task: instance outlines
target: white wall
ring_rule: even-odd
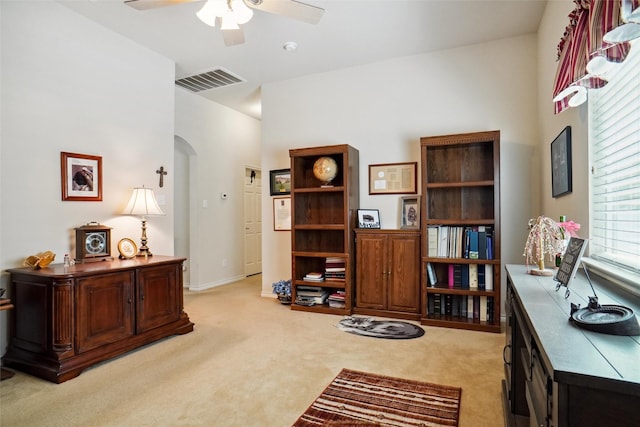
[[[543,162],[538,180],[541,202],[541,208],[538,214],[543,214],[557,220],[561,214],[582,225],[579,235],[588,238],[589,210],[589,178],[587,103],[555,115],[552,101],[554,80],[558,64],[556,60],[557,45],[569,21],[568,16],[575,6],[570,0],[548,2],[538,33],[538,94],[539,102],[538,111],[540,135],[539,148]],[[573,190],[570,194],[553,199],[551,189],[550,144],[565,126],[572,126],[572,142]]]
[[[180,159],[174,164],[174,136],[179,135],[197,151],[197,168],[192,203],[209,199],[209,210],[193,209],[195,229],[192,255],[196,267],[202,263],[197,275],[190,271],[189,279],[194,288],[231,281],[243,274],[242,230],[242,182],[245,165],[260,166],[260,125],[259,121],[176,88],[174,84],[174,62],[97,24],[54,2],[0,2],[1,55],[0,224],[0,271],[20,266],[26,256],[45,250],[53,250],[57,255],[56,262],[61,262],[65,253],[73,254],[74,228],[93,220],[112,227],[112,254],[117,254],[116,243],[124,236],[140,241],[140,219],[118,215],[130,197],[131,187],[143,185],[155,189],[158,198],[167,201],[161,207],[167,216],[148,218],[149,246],[154,254],[174,255],[174,180],[184,167]],[[61,202],[60,151],[102,156],[103,166],[103,202]],[[7,336],[7,311],[0,313],[0,354],[4,353]],[[163,165],[168,172],[161,189],[156,170]],[[8,288],[8,274],[1,273],[0,287]],[[222,204],[218,195],[223,189],[232,195]],[[227,268],[220,267],[225,257]]]
[[[173,158],[174,86],[174,63],[169,60],[89,21],[54,2],[0,2],[2,42],[1,179],[1,206],[0,269],[19,267],[26,256],[45,250],[51,250],[57,254],[56,262],[61,262],[65,253],[72,254],[74,229],[90,221],[97,221],[112,227],[112,252],[117,252],[116,245],[120,238],[127,236],[140,241],[140,219],[118,215],[128,200],[133,186],[145,185],[155,189],[158,196],[165,196],[167,203],[161,207],[167,216],[149,218],[148,237],[152,253],[173,254],[172,186],[173,180],[170,170],[163,189],[159,189],[156,171],[161,165],[170,166]],[[103,169],[103,202],[70,202],[61,200],[60,151],[101,156]],[[8,276],[3,273],[0,287],[7,288]],[[5,327],[3,323],[1,336],[6,339]],[[4,353],[5,341],[0,348]]]
[[[191,218],[190,289],[199,290],[226,283],[244,277],[244,257],[243,236],[244,232],[243,207],[244,167],[249,166],[259,168],[261,151],[260,142],[260,122],[254,119],[180,88],[176,88],[176,135],[194,149],[196,162],[191,181]],[[224,192],[229,197],[223,201],[219,195]],[[205,200],[208,207],[202,207]]]
[[[537,124],[537,51],[535,34],[455,49],[396,59],[287,81],[268,84],[263,87],[263,152],[262,163],[263,171],[289,167],[288,148],[348,143],[360,150],[360,207],[379,209],[383,228],[398,228],[398,196],[368,194],[368,164],[419,161],[419,137],[426,136],[499,129],[501,133],[502,258],[505,263],[522,262],[522,250],[526,238],[525,223],[538,209],[533,177],[539,161],[536,151],[539,139]],[[271,282],[290,277],[290,233],[273,232],[269,225],[272,217],[271,198],[266,193],[263,197],[263,267],[263,294],[271,294]]]

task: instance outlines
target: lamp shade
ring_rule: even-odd
[[[153,190],[149,188],[140,187],[142,188],[134,188],[130,199],[126,207],[122,212],[123,215],[131,215],[144,217],[149,216],[155,216],[164,215],[164,213],[161,209],[158,204]]]

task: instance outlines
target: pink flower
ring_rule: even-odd
[[[578,237],[577,233],[580,229],[581,228],[580,224],[576,223],[573,221],[566,221],[564,222],[558,222],[557,225],[562,228],[564,232],[569,234],[569,236],[574,237]]]

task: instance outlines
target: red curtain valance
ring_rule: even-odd
[[[630,46],[628,42],[612,44],[603,41],[603,35],[623,23],[620,14],[621,0],[574,0],[575,8],[568,16],[570,21],[558,45],[558,67],[556,73],[553,92],[553,99],[570,87],[567,94],[554,102],[555,115],[568,108],[571,97],[581,90],[600,88],[607,84],[606,80],[598,76],[587,74],[587,63],[595,56],[601,56],[612,62],[623,62],[629,52]]]

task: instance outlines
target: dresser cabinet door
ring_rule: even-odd
[[[356,247],[356,306],[360,308],[379,309],[386,309],[386,281],[387,277],[385,244],[386,236],[378,234],[359,234],[357,238]]]
[[[137,320],[137,334],[153,328],[178,320],[179,318],[181,307],[179,296],[182,292],[181,269],[181,265],[174,264],[141,269],[138,271]]]
[[[419,272],[420,264],[420,236],[396,236],[390,235],[388,242],[388,261],[387,268],[388,272],[387,307],[388,310],[418,313],[420,306],[420,276]]]
[[[93,349],[102,345],[115,342],[133,335],[133,318],[134,310],[133,298],[134,294],[133,287],[134,273],[131,271],[100,275],[77,279],[77,324],[78,352],[82,352]]]

